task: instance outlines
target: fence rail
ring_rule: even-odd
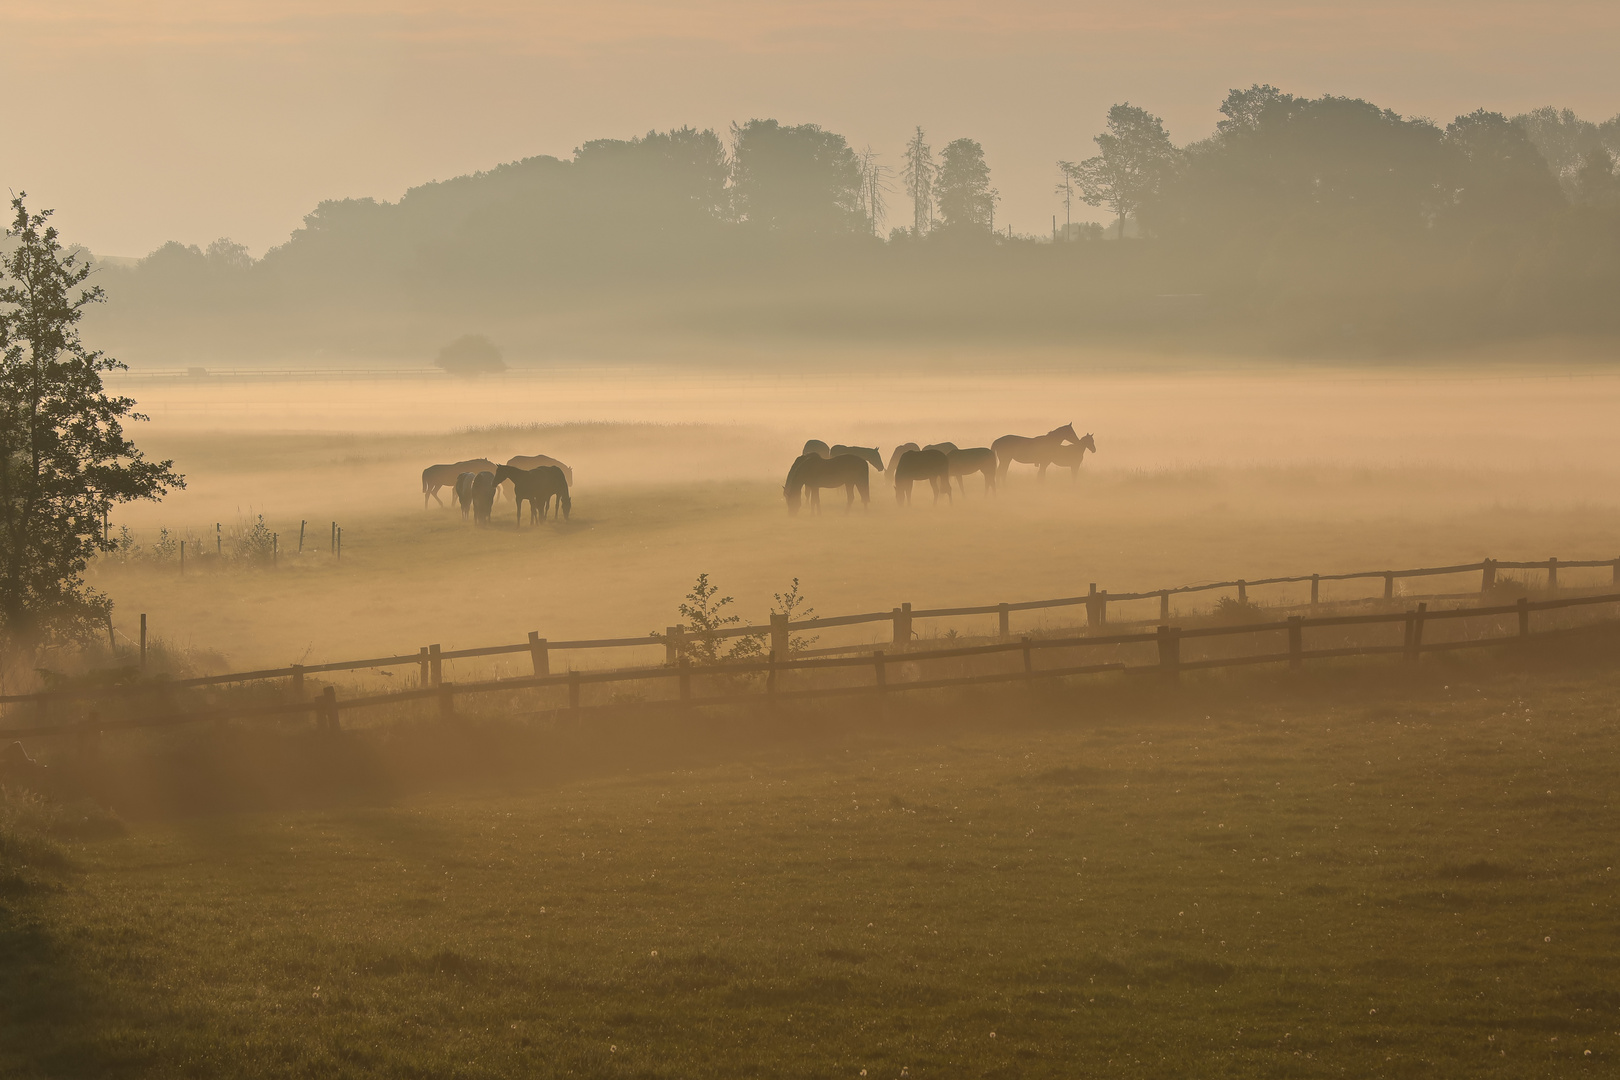
[[[1013,613],[1084,605],[1090,631],[1107,628],[1109,604],[1159,599],[1159,623],[1170,619],[1170,597],[1219,590],[1236,590],[1239,603],[1247,602],[1250,587],[1311,583],[1309,611],[1321,610],[1320,582],[1383,579],[1383,601],[1393,601],[1395,580],[1479,572],[1480,589],[1464,593],[1429,594],[1422,598],[1455,600],[1491,594],[1500,570],[1545,570],[1549,589],[1558,590],[1560,569],[1610,567],[1612,584],[1620,587],[1620,559],[1564,560],[1555,558],[1539,561],[1504,561],[1492,559],[1445,566],[1217,581],[1135,592],[1111,593],[1092,584],[1085,595],[985,605],[915,609],[907,602],[889,610],[793,621],[774,615],[770,623],[723,628],[707,636],[720,638],[767,637],[775,654],[786,657],[791,633],[885,622],[892,623],[892,648],[909,650],[915,619],[999,615],[999,638],[1011,638],[1009,616]],[[660,634],[597,639],[549,640],[532,631],[525,642],[451,650],[435,645],[421,647],[414,653],[121,685],[75,688],[0,696],[0,704],[40,703],[160,694],[171,690],[291,678],[297,691],[308,675],[418,665],[423,686],[442,684],[444,661],[529,653],[536,677],[550,674],[550,652],[663,646],[667,664],[675,664],[686,654],[688,630],[673,625]],[[811,650],[816,656],[876,648],[871,643]],[[1384,616],[1347,616],[1350,621],[1379,619]],[[1427,618],[1445,617],[1438,611],[1428,613]]]
[[[218,708],[106,721],[94,717],[74,724],[46,724],[0,729],[0,738],[34,737],[293,714],[313,715],[321,728],[338,730],[342,712],[435,699],[443,716],[454,716],[456,697],[566,687],[569,704],[554,711],[578,717],[585,710],[761,704],[851,695],[882,697],[891,693],[1049,679],[1111,672],[1132,675],[1155,673],[1172,679],[1187,671],[1278,663],[1299,667],[1303,662],[1346,657],[1400,654],[1413,661],[1426,654],[1534,639],[1620,630],[1620,617],[1531,633],[1532,613],[1620,603],[1620,591],[1602,594],[1533,600],[1523,596],[1514,603],[1429,611],[1424,603],[1408,611],[1334,616],[1292,616],[1284,620],[1185,629],[1162,623],[1149,632],[1099,634],[1014,641],[863,656],[780,659],[774,652],[765,660],[694,666],[684,655],[674,665],[528,676],[458,684],[439,680],[416,689],[340,699],[334,686],[325,686],[319,696],[305,697],[299,683],[293,702]],[[1190,640],[1274,634],[1287,632],[1288,649],[1183,661],[1181,645]],[[1404,640],[1399,644],[1372,644],[1306,649],[1305,630],[1404,623]],[[891,669],[947,660],[965,660],[1021,653],[1020,669],[933,678],[890,678]],[[1039,667],[1035,655],[1054,650],[1090,650],[1153,643],[1157,649],[1157,663],[1139,664],[1112,661]],[[1449,641],[1424,642],[1425,625],[1430,622],[1514,615],[1517,632]],[[675,680],[678,690],[676,698],[583,705],[583,687],[652,681]],[[783,676],[869,667],[874,675],[869,683],[781,688]],[[692,678],[739,680],[764,675],[763,689],[698,696],[692,694]]]

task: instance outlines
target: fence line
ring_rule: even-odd
[[[93,716],[82,723],[0,729],[0,737],[8,738],[95,732],[110,729],[171,726],[191,722],[313,713],[322,728],[338,730],[342,711],[435,699],[443,716],[453,716],[456,696],[567,687],[567,713],[576,717],[584,710],[624,709],[632,707],[695,707],[865,695],[1058,678],[1107,672],[1129,675],[1153,673],[1172,679],[1187,671],[1287,662],[1293,668],[1309,661],[1346,657],[1399,654],[1414,662],[1423,654],[1620,629],[1620,618],[1531,633],[1531,613],[1585,606],[1620,604],[1620,592],[1510,603],[1430,612],[1425,603],[1405,612],[1321,617],[1292,616],[1280,621],[1184,629],[1163,623],[1150,632],[1102,634],[1008,642],[857,657],[779,658],[696,666],[683,656],[675,665],[532,676],[459,684],[439,680],[416,689],[339,700],[334,687],[326,686],[319,697],[303,697],[301,681],[295,687],[299,699],[277,704],[220,708],[107,722]],[[1021,652],[1023,669],[929,679],[890,680],[890,665],[994,656]],[[1185,640],[1273,633],[1287,631],[1287,651],[1182,661],[1181,644]],[[1156,643],[1158,663],[1130,665],[1118,661],[1040,668],[1033,661],[1038,651]],[[1406,631],[1402,644],[1305,649],[1303,632],[1310,628],[1403,623]],[[1424,627],[1430,621],[1516,615],[1516,633],[1425,644]],[[661,680],[676,680],[679,694],[675,699],[582,705],[582,687]],[[778,689],[782,674],[871,667],[875,679],[869,684]],[[693,697],[690,684],[694,675],[705,677],[765,676],[764,690]]]
[[[914,610],[909,602],[885,611],[791,621],[774,614],[768,624],[722,628],[705,636],[711,638],[768,637],[776,654],[787,656],[790,633],[890,621],[894,648],[904,650],[910,646],[915,619],[999,614],[999,638],[1010,638],[1010,613],[1073,606],[1086,607],[1088,629],[1097,630],[1107,626],[1109,604],[1158,598],[1160,623],[1168,619],[1171,596],[1235,588],[1239,603],[1247,603],[1249,587],[1311,583],[1310,610],[1320,610],[1319,582],[1383,579],[1385,601],[1394,600],[1394,580],[1475,572],[1482,574],[1478,592],[1428,595],[1426,599],[1462,599],[1491,593],[1499,569],[1547,570],[1549,588],[1557,589],[1560,569],[1610,567],[1612,584],[1620,586],[1620,558],[1597,560],[1561,560],[1554,558],[1542,561],[1502,561],[1488,558],[1479,562],[1435,567],[1231,580],[1136,592],[1110,593],[1092,584],[1086,595],[996,604]],[[450,660],[529,653],[537,676],[549,673],[550,652],[664,646],[668,665],[686,655],[688,632],[684,626],[669,626],[662,635],[655,632],[643,636],[550,641],[531,631],[526,642],[443,651],[439,645],[423,646],[415,653],[230,673],[125,686],[93,687],[0,696],[0,704],[88,699],[157,693],[173,689],[290,678],[300,690],[305,676],[324,673],[419,665],[423,685],[442,683],[442,664]],[[874,648],[868,644],[812,650],[820,655]]]

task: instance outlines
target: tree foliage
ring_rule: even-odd
[[[83,574],[93,553],[115,546],[104,534],[105,515],[114,504],[157,497],[184,483],[169,461],[148,462],[123,433],[124,421],[141,419],[129,397],[108,395],[101,374],[124,367],[118,361],[84,347],[76,327],[86,307],[105,299],[100,287],[84,287],[91,269],[78,253],[64,250],[47,211],[29,214],[24,193],[12,199],[13,221],[6,235],[13,245],[0,263],[0,629],[14,640],[30,641],[79,632],[101,621],[110,606],[105,598],[84,584]]]
[[[1138,107],[1123,102],[1109,109],[1105,132],[1095,137],[1100,153],[1080,163],[1076,171],[1076,178],[1084,199],[1089,205],[1108,208],[1116,215],[1119,235],[1123,239],[1126,219],[1156,195],[1166,180],[1175,157],[1175,150],[1159,118]]]
[[[942,152],[935,184],[935,197],[943,224],[951,229],[988,231],[993,227],[994,210],[998,195],[989,185],[990,172],[981,144],[969,138],[959,138],[947,144]]]
[[[937,170],[931,146],[927,143],[924,131],[919,124],[907,143],[901,174],[902,181],[913,206],[912,236],[923,236],[931,227],[933,222],[935,181]]]
[[[759,230],[796,236],[845,234],[870,230],[861,204],[865,178],[860,161],[843,137],[812,124],[785,126],[774,120],[755,119],[733,128],[732,192],[733,210],[739,221]]]

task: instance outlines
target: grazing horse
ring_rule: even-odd
[[[463,520],[467,519],[472,508],[474,495],[474,483],[477,474],[472,472],[462,472],[456,479],[454,487],[454,496],[460,507]]]
[[[1068,467],[1071,472],[1071,481],[1077,481],[1079,470],[1087,450],[1095,453],[1095,443],[1092,435],[1088,433],[1077,443],[1061,445],[1053,453],[1052,464],[1062,467]]]
[[[473,512],[475,524],[487,527],[490,521],[497,484],[494,472],[488,471],[479,471],[473,480],[472,489]]]
[[[950,476],[955,477],[965,497],[965,477],[974,473],[982,473],[984,480],[984,490],[987,495],[995,492],[998,461],[995,451],[989,448],[980,447],[976,448],[954,449],[946,454]]]
[[[861,447],[836,444],[830,448],[828,457],[851,456],[858,457],[866,461],[874,468],[880,472],[884,472],[884,465],[882,455],[877,447]]]
[[[913,481],[927,479],[933,491],[935,504],[943,491],[948,500],[953,497],[947,456],[938,450],[911,450],[891,461],[897,504],[910,505]]]
[[[801,456],[805,454],[815,454],[825,459],[831,457],[830,448],[828,444],[821,440],[815,439],[811,439],[806,441],[801,452]]]
[[[898,464],[905,453],[921,449],[917,443],[913,442],[908,442],[895,447],[889,458],[889,464],[891,472]]]
[[[1040,479],[1044,479],[1047,467],[1052,463],[1054,450],[1065,443],[1081,444],[1092,440],[1090,433],[1082,439],[1070,423],[1054,429],[1043,436],[1031,437],[1007,435],[995,440],[992,447],[998,458],[998,478],[1004,480],[1011,464],[1015,462],[1038,465]]]
[[[565,519],[572,512],[566,476],[561,467],[545,465],[526,470],[507,465],[499,467],[495,473],[496,483],[512,483],[517,511],[517,525],[521,527],[523,502],[529,502],[531,524],[545,520],[550,501],[556,497],[559,511]]]
[[[820,514],[820,489],[843,487],[847,494],[846,513],[852,508],[855,492],[859,491],[864,507],[869,505],[870,495],[869,463],[864,459],[853,454],[824,458],[814,453],[805,453],[795,460],[782,489],[790,515],[796,515],[800,507],[804,490],[808,488],[812,512]]]
[[[552,466],[562,469],[570,489],[575,484],[573,469],[563,462],[546,455],[519,456],[511,457],[506,464],[514,468],[529,470],[543,466]],[[501,491],[506,497],[514,497],[513,486],[510,481],[502,482]]]
[[[923,449],[930,450],[937,450],[948,455],[958,449],[955,443],[946,441],[925,446]]]
[[[457,463],[433,465],[424,470],[422,476],[422,489],[424,496],[424,508],[426,510],[430,496],[442,506],[444,505],[437,492],[444,487],[452,487],[462,472],[471,471],[475,473],[486,471],[492,472],[496,467],[493,462],[486,459],[471,459]]]

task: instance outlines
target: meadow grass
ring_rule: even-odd
[[[1600,643],[1579,654],[1545,651],[1197,678],[1172,688],[1125,682],[910,700],[883,719],[855,710],[665,721],[660,731],[542,732],[492,751],[486,769],[388,798],[371,792],[315,808],[133,821],[126,836],[66,832],[49,841],[59,856],[0,894],[0,1073],[11,1076],[804,1076],[1601,1076],[1620,1057],[1620,956],[1613,883],[1619,682]]]

